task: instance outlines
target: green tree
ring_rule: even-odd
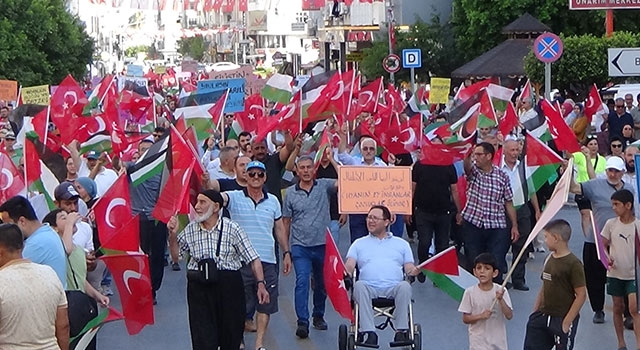
[[[79,79],[86,73],[86,65],[91,62],[94,46],[93,40],[89,37],[80,21],[65,11],[63,0],[3,0],[0,15],[0,41],[3,47],[0,51],[0,78],[5,79],[18,80],[22,86],[30,86],[42,84],[56,84],[63,80],[66,75],[71,74]]]
[[[422,68],[416,70],[417,82],[428,82],[430,76],[448,77],[453,70],[459,65],[456,59],[452,28],[447,24],[441,24],[439,19],[436,15],[428,24],[419,19],[411,26],[408,32],[396,32],[396,48],[395,53],[400,56],[403,49],[414,48],[420,48],[422,52]],[[360,67],[367,78],[372,79],[383,75],[388,81],[389,75],[382,66],[382,62],[389,52],[387,33],[385,32],[374,42],[372,47],[364,50],[364,58]],[[402,69],[394,75],[396,82],[405,81],[410,81],[410,70]]]
[[[554,88],[571,90],[577,93],[579,97],[584,97],[593,83],[602,88],[610,81],[616,82],[624,79],[611,79],[608,75],[608,58],[607,49],[618,47],[638,47],[640,43],[640,34],[627,32],[617,32],[610,38],[603,36],[597,37],[590,34],[578,36],[561,36],[564,46],[564,50],[560,59],[552,64],[552,84]],[[535,83],[544,83],[544,64],[531,53],[525,57],[525,74]]]
[[[202,61],[204,57],[208,47],[208,43],[205,41],[204,37],[200,35],[197,35],[193,37],[183,38],[177,41],[178,48],[177,51],[185,57],[190,57],[197,61]]]
[[[137,46],[133,46],[126,49],[125,50],[125,56],[128,57],[137,57],[138,52],[139,53],[145,53],[149,56],[150,51],[151,47],[147,45],[139,45]]]
[[[604,35],[604,11],[575,11],[569,10],[567,0],[520,0],[516,1],[510,0],[454,0],[452,19],[458,52],[467,62],[494,47],[506,39],[502,32],[502,28],[527,12],[549,26],[554,33],[562,33],[568,36],[574,35],[591,34],[598,36]],[[621,10],[615,12],[615,29],[619,31],[625,31],[637,32],[640,28],[640,22],[637,21],[640,11],[634,10]]]

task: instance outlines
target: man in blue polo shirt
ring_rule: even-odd
[[[12,223],[17,225],[25,238],[24,247],[22,253],[23,257],[30,260],[35,263],[49,266],[54,270],[61,282],[64,289],[67,287],[66,270],[66,254],[60,236],[48,225],[44,225],[39,222],[33,208],[27,199],[21,196],[15,196],[0,205],[0,217],[3,223]]]
[[[372,298],[385,297],[394,298],[395,304],[396,334],[394,338],[395,342],[409,341],[408,331],[409,327],[408,312],[412,293],[410,284],[404,280],[403,272],[415,277],[420,271],[414,264],[413,254],[408,242],[399,237],[394,236],[388,231],[391,223],[391,214],[388,208],[380,205],[371,207],[366,217],[367,227],[369,234],[354,241],[348,251],[345,267],[347,273],[352,276],[357,264],[359,271],[359,277],[354,286],[353,297],[359,307],[360,328],[357,343],[369,346],[377,346],[378,339],[375,332]],[[364,340],[364,335],[368,336]]]
[[[313,293],[313,328],[325,331],[328,327],[323,317],[325,311],[326,291],[324,287],[323,272],[325,249],[325,233],[331,222],[329,198],[331,193],[335,193],[337,180],[333,179],[315,179],[316,167],[314,163],[314,159],[308,156],[303,156],[296,161],[296,169],[299,179],[298,184],[286,188],[283,210],[284,224],[287,234],[291,239],[291,255],[296,275],[295,296],[295,310],[298,317],[296,335],[301,338],[307,338],[309,334],[309,314],[308,305],[310,280],[312,272],[315,283]]]
[[[288,249],[289,245],[283,222],[280,201],[272,194],[268,193],[264,187],[266,179],[266,168],[264,164],[258,161],[252,161],[246,166],[247,186],[244,190],[229,191],[222,193],[225,205],[229,211],[231,218],[243,228],[260,257],[264,273],[264,281],[259,281],[265,284],[270,296],[270,302],[266,304],[258,304],[256,299],[257,285],[250,266],[244,266],[241,270],[244,282],[247,310],[255,309],[257,313],[257,332],[255,348],[258,350],[263,349],[263,339],[270,319],[270,315],[278,311],[277,297],[278,293],[278,274],[273,231],[275,227],[276,237],[283,252],[283,271],[286,276],[291,270],[291,257]]]

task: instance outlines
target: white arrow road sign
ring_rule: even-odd
[[[609,76],[615,77],[616,76],[640,76],[640,48],[608,48],[608,68]]]

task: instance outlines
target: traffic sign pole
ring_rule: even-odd
[[[410,68],[411,80],[411,89],[412,95],[415,94],[415,68]]]
[[[563,44],[560,38],[556,34],[545,32],[536,38],[534,42],[533,50],[536,57],[545,64],[545,96],[551,93],[551,63],[559,59],[563,52]]]
[[[545,64],[545,95],[549,95],[551,91],[551,64],[552,63],[548,62],[546,63]],[[551,95],[548,99],[552,99]]]

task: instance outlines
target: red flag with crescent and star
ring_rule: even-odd
[[[129,334],[133,335],[137,334],[143,329],[145,325],[154,325],[153,300],[148,257],[140,253],[131,253],[119,255],[105,255],[100,258],[104,261],[112,275],[120,296],[124,318],[125,325]]]
[[[334,241],[328,228],[326,229],[326,243],[323,272],[325,287],[328,296],[336,312],[346,319],[354,321],[354,316],[344,282],[345,270],[344,264]]]
[[[0,152],[0,202],[4,202],[10,198],[24,193],[26,187],[21,173],[7,154]]]
[[[588,119],[590,123],[593,117],[593,116],[599,112],[604,112],[603,103],[600,95],[598,92],[597,86],[594,84],[591,89],[588,97],[585,103],[584,114]]]
[[[121,251],[139,251],[139,225],[132,225],[131,219],[134,219],[132,215],[130,194],[128,180],[126,174],[122,174],[99,200],[94,204],[93,209],[96,223],[102,248],[107,249]]]

